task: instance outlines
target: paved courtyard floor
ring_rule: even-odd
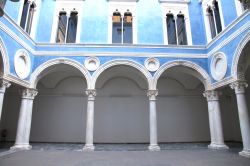
[[[165,144],[161,145],[162,150],[158,152],[150,152],[145,150],[147,146],[144,144],[130,144],[106,145],[98,144],[96,147],[97,151],[91,152],[81,152],[82,145],[78,144],[33,144],[33,149],[28,151],[19,151],[15,152],[11,151],[4,151],[0,152],[0,166],[250,166],[250,159],[239,156],[238,153],[241,149],[237,144],[232,144],[230,150],[210,150],[206,148],[206,144]]]

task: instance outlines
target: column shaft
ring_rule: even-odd
[[[1,81],[0,79],[0,119],[1,121],[2,110],[3,104],[4,96],[6,89],[7,88],[11,85],[10,84],[9,82],[2,79]]]
[[[83,149],[83,150],[88,151],[93,151],[94,149],[93,141],[94,125],[94,104],[96,93],[96,91],[94,90],[87,90],[86,93],[88,96],[87,111],[86,128],[86,140],[85,145]]]

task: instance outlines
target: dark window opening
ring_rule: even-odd
[[[167,19],[166,17],[167,30],[168,44],[172,44],[176,45],[177,44],[176,31],[175,22],[173,14],[168,14],[166,15]]]
[[[184,15],[178,15],[177,18],[177,24],[178,44],[181,45],[187,45],[187,40],[186,31],[185,20]]]
[[[128,11],[124,13],[124,17],[123,28],[123,43],[132,43],[132,38],[133,34],[132,29],[132,13]]]
[[[214,18],[213,12],[210,6],[207,10],[209,23],[210,26],[211,36],[213,39],[216,35],[216,32]]]
[[[75,43],[76,41],[77,27],[78,17],[78,13],[76,12],[71,12],[71,13],[70,17],[68,21],[68,25],[67,36],[66,43]]]
[[[217,30],[217,34],[221,32],[222,31],[222,27],[221,22],[219,10],[218,2],[216,0],[213,2],[214,8],[214,14],[216,25]]]
[[[113,13],[112,22],[113,20],[112,31],[112,43],[121,43],[122,41],[122,20],[120,12],[117,10]]]
[[[33,3],[31,3],[27,0],[24,1],[24,2],[22,14],[21,19],[20,25],[29,35],[31,31],[31,29],[32,23],[35,10],[35,4]]]
[[[66,12],[60,12],[59,15],[58,27],[57,31],[56,42],[59,43],[65,43],[66,34],[67,22],[67,17]]]

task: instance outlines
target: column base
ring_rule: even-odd
[[[31,150],[32,148],[32,146],[28,144],[16,144],[9,149],[11,150]]]
[[[149,151],[160,151],[160,147],[157,145],[151,145],[148,147]]]
[[[83,147],[83,151],[94,151],[95,149],[94,145],[86,145]]]
[[[226,150],[230,148],[226,145],[224,144],[218,144],[212,143],[209,145],[208,146],[209,149],[220,150]]]
[[[239,155],[245,157],[250,158],[250,150],[244,150],[240,152],[239,151]]]

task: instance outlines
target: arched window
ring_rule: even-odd
[[[68,21],[68,25],[67,36],[66,43],[75,43],[76,39],[77,30],[78,14],[75,10],[74,12],[71,12],[70,17]]]
[[[64,11],[63,11],[59,13],[58,27],[57,31],[56,42],[59,43],[75,43],[76,41],[77,30],[78,16],[78,12],[76,11],[72,11],[69,18],[67,17],[67,13]]]
[[[122,39],[122,20],[120,12],[117,10],[113,13],[112,22],[112,43],[121,43]]]
[[[60,12],[59,15],[58,27],[57,32],[56,42],[59,43],[65,43],[66,36],[67,22],[68,21],[67,18],[66,12]]]
[[[30,34],[32,23],[34,13],[35,9],[35,5],[34,2],[30,2],[27,0],[25,0],[23,6],[22,14],[21,19],[20,25],[26,32]]]
[[[132,13],[127,10],[128,11],[124,13],[124,17],[123,28],[123,43],[132,43],[133,32],[132,31]]]
[[[133,36],[132,23],[133,18],[132,13],[127,10],[128,11],[124,13],[124,15],[123,19],[121,13],[117,10],[113,13],[112,20],[112,43],[133,43]]]
[[[220,17],[219,8],[217,0],[215,0],[213,1],[214,9],[214,15],[216,24],[217,34],[221,32],[222,30],[221,20]]]
[[[211,36],[213,39],[216,35],[216,32],[214,18],[213,12],[210,6],[209,8],[208,6],[207,10],[207,14],[209,22],[210,28]]]
[[[176,45],[177,43],[176,32],[176,28],[174,16],[173,14],[167,14],[166,17],[167,30],[168,40],[168,44],[172,44]]]
[[[185,20],[184,15],[180,14],[178,15],[177,16],[177,24],[178,44],[181,45],[187,45],[187,40],[186,31]]]

